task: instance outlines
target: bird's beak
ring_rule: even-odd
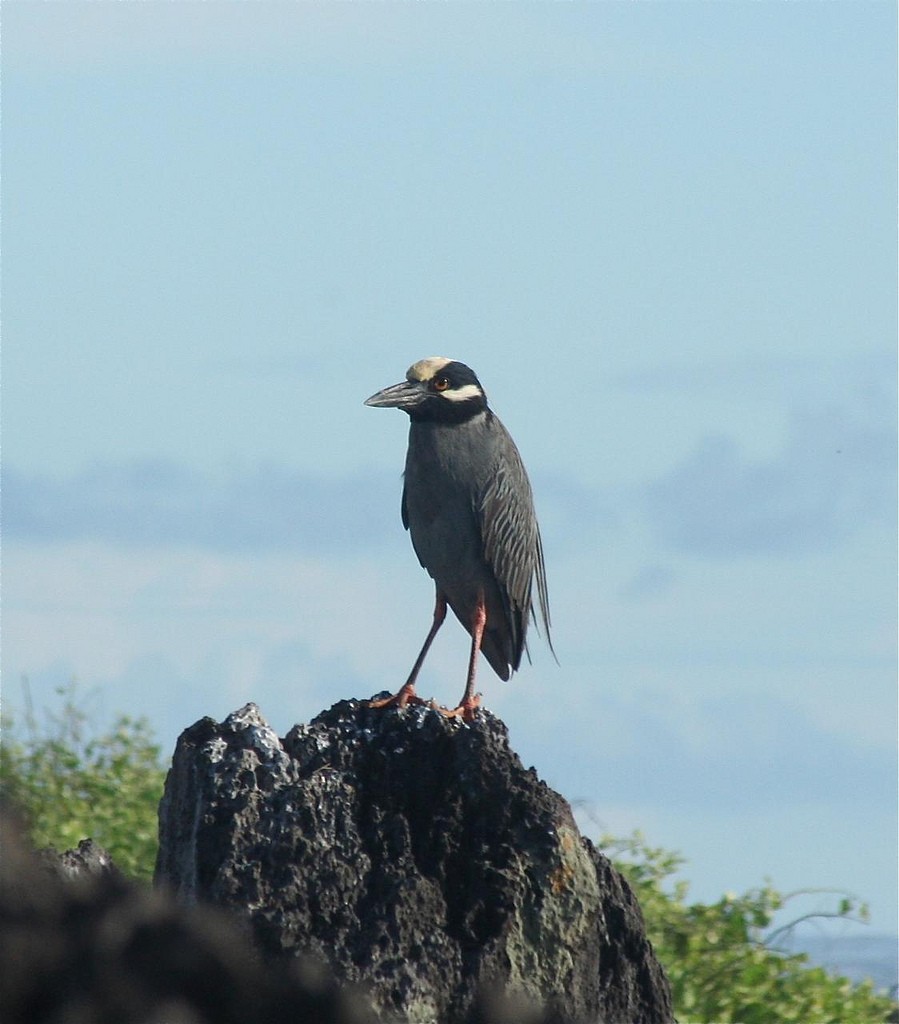
[[[392,407],[409,410],[417,406],[428,397],[427,387],[425,383],[417,381],[405,381],[385,388],[371,396],[363,403],[367,406],[376,407]]]

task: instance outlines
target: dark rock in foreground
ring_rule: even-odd
[[[490,992],[510,993],[546,1010],[548,1021],[659,1024],[673,1020],[668,985],[646,937],[640,911],[626,882],[577,830],[569,807],[510,751],[504,725],[486,711],[469,727],[423,708],[378,711],[344,701],[279,740],[252,704],[220,723],[204,718],[180,736],[160,810],[160,846],[156,876],[184,901],[213,903],[245,914],[263,956],[272,961],[308,953],[329,963],[340,980],[365,985],[384,1020],[452,1023],[478,1019],[477,1002]],[[506,1019],[525,1021],[522,1011]]]
[[[75,851],[34,853],[24,841],[18,821],[0,807],[2,850],[0,861],[0,1019],[5,1024],[307,1024],[375,1024],[374,1015],[354,995],[341,991],[327,973],[306,961],[266,968],[230,916],[216,909],[180,906],[164,895],[125,879],[113,866],[106,852],[87,839]]]
[[[46,868],[67,880],[84,880],[92,877],[99,878],[106,876],[116,878],[119,873],[107,851],[89,838],[80,841],[76,849],[70,849],[60,853],[52,847],[38,851],[38,855]]]

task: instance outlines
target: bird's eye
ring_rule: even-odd
[[[449,379],[445,377],[436,378],[433,385],[435,390],[439,392],[442,392],[448,389],[450,385]]]

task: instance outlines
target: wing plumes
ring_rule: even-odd
[[[527,651],[526,636],[528,620],[532,618],[536,627],[538,610],[547,643],[555,658],[550,635],[550,617],[547,585],[542,543],[534,509],[531,488],[519,454],[507,434],[507,442],[494,474],[483,495],[478,512],[481,523],[485,560],[493,571],[505,605],[511,637],[513,671],[519,667],[522,654]],[[533,599],[533,588],[536,580],[536,610]]]

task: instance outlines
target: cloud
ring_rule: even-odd
[[[776,457],[765,461],[748,459],[734,440],[722,435],[706,436],[692,454],[668,475],[645,488],[643,501],[651,523],[663,543],[680,552],[711,557],[770,554],[799,554],[829,550],[869,526],[893,523],[895,512],[896,472],[896,443],[891,421],[879,415],[854,415],[834,408],[794,414],[786,442]]]
[[[286,549],[312,551],[324,549],[332,553],[368,545],[399,530],[400,474],[367,474],[358,478],[330,479],[269,466],[218,478],[166,461],[135,461],[121,464],[96,466],[68,479],[54,479],[3,468],[4,528],[8,539],[35,541],[101,540],[121,545],[186,545],[230,551]]]
[[[883,806],[887,799],[894,804],[896,758],[892,740],[877,744],[817,725],[807,711],[779,699],[743,691],[698,700],[648,693],[620,695],[604,691],[596,715],[571,716],[570,707],[547,711],[535,708],[532,717],[521,714],[515,737],[533,761],[540,761],[565,780],[563,789],[571,799],[593,799],[596,794],[615,794],[614,800],[657,804],[686,811],[702,808],[740,815],[753,808],[821,803]],[[547,736],[565,736],[565,753],[560,755],[556,739],[554,757]],[[516,702],[542,700],[529,693],[519,695]]]
[[[394,538],[402,532],[399,509],[402,484],[400,473],[382,472],[330,478],[269,465],[225,476],[199,472],[168,460],[141,460],[96,466],[64,480],[4,467],[3,476],[5,531],[8,539],[34,541],[101,541],[123,546],[185,545],[221,551],[355,551]],[[614,517],[600,506],[593,491],[554,473],[539,484],[539,502],[544,535],[564,538],[614,526]]]
[[[626,581],[618,589],[618,595],[626,602],[639,601],[664,597],[670,593],[677,580],[677,574],[668,566],[652,563],[641,567]]]

